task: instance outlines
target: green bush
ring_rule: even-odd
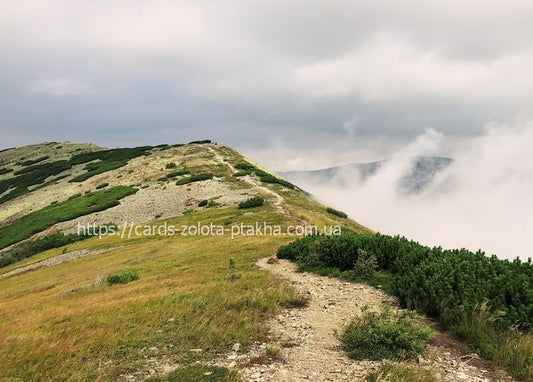
[[[38,158],[38,159],[21,162],[16,163],[16,164],[24,167],[33,165],[43,161],[50,158],[49,156],[45,156]]]
[[[248,175],[249,175],[253,172],[247,171],[239,171],[235,173],[234,172],[233,177],[240,177]]]
[[[142,155],[147,155],[152,147],[148,146],[141,146],[143,147],[127,148],[122,148],[97,151],[79,154],[73,157],[69,160],[69,164],[72,165],[80,164],[99,160],[98,162],[88,163],[84,168],[89,171],[70,180],[70,182],[81,182],[95,175],[125,166],[131,159],[138,157]]]
[[[352,232],[344,232],[338,236],[317,235],[304,237],[278,249],[277,257],[295,261],[301,269],[334,276],[354,276],[360,249],[377,260],[378,271],[367,280],[373,285],[379,285],[397,297],[403,307],[414,308],[438,319],[472,347],[474,351],[509,371],[514,377],[533,380],[533,335],[530,330],[533,323],[533,265],[531,261],[521,262],[518,258],[513,261],[499,259],[495,256],[488,257],[481,251],[474,253],[465,249],[455,250],[444,250],[440,247],[429,248],[399,236],[395,237],[378,234],[356,234]],[[516,336],[513,331],[522,334]]]
[[[208,208],[217,206],[220,204],[218,203],[214,200],[209,200],[208,204],[207,205]]]
[[[429,248],[403,238],[377,234],[358,235],[354,233],[345,232],[337,236],[310,236],[297,240],[278,249],[278,257],[294,260],[304,267],[334,267],[342,271],[354,269],[358,257],[357,250],[360,249],[377,258],[378,270],[392,273],[392,291],[399,299],[402,306],[419,310],[429,315],[439,318],[447,325],[453,326],[459,322],[462,311],[472,312],[476,306],[486,302],[488,311],[496,315],[495,324],[505,327],[516,325],[524,330],[530,328],[533,323],[533,263],[529,262],[502,260],[495,256],[487,257],[480,251],[474,253],[465,249],[457,250],[444,250],[439,247]]]
[[[347,214],[343,212],[327,206],[326,211],[329,213],[337,216],[343,218],[347,218],[348,216]]]
[[[207,173],[206,174],[202,174],[192,175],[190,178],[190,182],[195,182],[207,180],[213,179],[213,174]]]
[[[189,183],[190,183],[190,178],[186,177],[182,178],[177,180],[179,181],[176,181],[176,185],[185,185]]]
[[[168,163],[167,163],[165,167],[166,169],[170,169],[175,168],[177,167],[176,163],[172,162]]]
[[[101,184],[100,183],[97,187],[96,185],[96,189],[101,189],[106,187],[110,184],[106,182]]]
[[[189,142],[189,144],[208,144],[212,143],[212,141],[208,139],[204,140],[198,140]]]
[[[243,170],[251,171],[255,170],[255,166],[252,165],[252,164],[244,162],[240,162],[234,166],[236,169]]]
[[[78,234],[65,234],[61,232],[52,234],[47,235],[37,239],[24,242],[14,246],[8,250],[4,251],[0,256],[0,267],[4,267],[15,262],[28,258],[36,254],[52,248],[56,248],[91,237],[86,234],[76,235]]]
[[[293,189],[296,187],[291,183],[283,179],[279,178],[276,177],[270,174],[260,175],[260,180],[265,183],[268,183],[279,184],[288,188]],[[257,175],[257,170],[256,173]]]
[[[367,254],[365,251],[358,247],[357,252],[357,258],[354,263],[353,270],[355,277],[367,278],[373,276],[378,267],[377,260],[375,256],[371,254]]]
[[[0,175],[3,175],[13,171],[13,169],[7,168],[0,168]]]
[[[117,273],[108,276],[107,278],[107,282],[109,285],[118,284],[123,284],[131,282],[139,279],[139,274],[134,270],[124,270]]]
[[[4,248],[15,243],[28,238],[32,235],[45,229],[59,222],[71,220],[75,218],[95,212],[101,211],[119,204],[119,200],[126,196],[130,195],[138,191],[136,188],[125,186],[117,186],[112,188],[95,192],[87,195],[76,194],[64,202],[51,205],[30,213],[24,216],[10,224],[0,227],[0,248]]]
[[[142,147],[102,150],[83,153],[75,155],[68,160],[63,160],[47,163],[39,163],[25,167],[13,173],[14,177],[0,181],[0,194],[6,193],[0,199],[0,204],[24,194],[33,186],[42,184],[49,178],[71,169],[75,165],[88,163],[84,168],[89,171],[70,180],[70,182],[80,182],[100,173],[121,167],[127,164],[129,160],[139,156],[148,154],[151,146],[144,146]],[[65,176],[60,176],[48,181],[54,182]],[[87,162],[98,161],[98,162],[89,163]]]
[[[357,318],[348,325],[341,337],[345,350],[351,358],[359,360],[365,359],[376,360],[388,359],[393,360],[403,360],[412,359],[426,351],[424,342],[432,338],[436,334],[431,328],[419,325],[417,315],[411,311],[394,312],[389,306],[382,313],[368,312]]]
[[[199,202],[198,206],[200,207],[207,206],[208,204],[208,200],[201,200],[203,201]]]
[[[265,200],[265,199],[259,196],[255,196],[239,203],[238,205],[238,209],[244,209],[262,206],[264,204]]]
[[[180,179],[176,182],[176,185],[184,185],[193,182],[197,182],[207,180],[209,180],[213,178],[213,174],[207,173],[205,174],[199,174],[193,175],[189,177],[185,177]]]

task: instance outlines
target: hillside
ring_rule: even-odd
[[[316,170],[304,171],[295,171],[279,172],[279,174],[292,182],[298,183],[304,183],[323,184],[335,181],[342,185],[352,184],[354,178],[359,182],[364,182],[376,174],[379,170],[388,160],[366,163],[354,163]],[[414,159],[409,168],[402,174],[397,185],[397,190],[401,193],[406,195],[420,193],[433,179],[435,175],[450,165],[453,161],[452,159],[443,157],[428,157],[422,156]]]
[[[354,221],[331,214],[307,193],[228,147],[202,140],[196,143],[106,150],[90,144],[46,143],[0,151],[0,325],[0,379],[11,381],[110,381],[204,381],[359,380],[387,365],[382,361],[358,361],[348,357],[334,333],[367,310],[379,312],[389,305],[398,310],[396,299],[371,286],[299,272],[294,265],[272,257],[280,247],[307,233],[347,231],[363,234],[372,232]],[[509,380],[442,332],[429,345],[428,354],[405,366],[444,381],[463,380]]]
[[[114,224],[127,227],[116,234],[82,240],[47,250],[0,268],[0,335],[3,340],[0,369],[4,378],[77,380],[86,376],[106,380],[146,369],[146,353],[157,347],[159,361],[174,365],[195,360],[209,360],[237,341],[246,346],[264,335],[264,319],[282,303],[295,298],[293,289],[252,265],[259,258],[274,253],[279,245],[290,241],[292,237],[245,230],[259,224],[286,228],[298,224],[340,225],[357,230],[366,230],[354,222],[327,214],[323,208],[298,189],[275,183],[274,175],[258,169],[265,182],[257,175],[233,176],[244,163],[254,166],[238,153],[225,146],[206,143],[108,151],[95,146],[64,143],[47,143],[1,151],[0,237],[5,257],[24,240],[32,242],[61,232],[76,233],[78,225],[110,228]],[[106,275],[132,268],[141,276],[139,280],[126,285],[110,286],[104,282]],[[263,196],[267,203],[252,209],[238,209],[237,204],[254,196]],[[223,227],[224,232],[196,232],[201,225]],[[115,194],[120,187],[135,189],[129,194]],[[143,230],[129,231],[140,223]],[[190,351],[202,347],[202,353]]]

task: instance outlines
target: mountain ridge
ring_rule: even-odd
[[[376,174],[381,168],[389,163],[394,161],[394,159],[384,159],[384,160],[365,163],[352,163],[341,165],[315,170],[291,171],[279,171],[278,173],[290,181],[297,183],[302,182],[325,183],[336,181],[341,185],[346,185],[352,182],[352,180],[344,180],[344,175],[351,177],[356,176],[358,182],[364,182]],[[436,174],[445,169],[454,162],[452,158],[433,156],[419,156],[412,159],[409,169],[400,177],[397,185],[400,192],[406,194],[414,194],[422,192],[427,185],[431,183]]]
[[[391,299],[375,288],[295,271],[295,267],[273,257],[279,247],[307,234],[330,233],[337,229],[365,234],[372,231],[352,220],[334,214],[301,189],[226,146],[205,141],[186,144],[147,146],[135,148],[107,149],[88,144],[47,143],[0,153],[1,168],[6,169],[0,176],[0,238],[17,238],[13,244],[4,247],[0,260],[11,256],[13,260],[0,268],[0,337],[4,340],[0,352],[0,378],[16,381],[36,380],[201,381],[254,381],[316,379],[353,380],[370,374],[386,364],[351,360],[344,354],[332,330],[342,330],[343,314],[359,314],[368,307],[379,312]],[[470,368],[462,358],[468,355],[456,345],[444,347],[435,344],[421,368],[477,381],[485,374],[479,368]],[[309,348],[321,352],[316,368],[301,363],[308,358],[296,356]],[[98,228],[98,235],[80,235],[79,226]]]

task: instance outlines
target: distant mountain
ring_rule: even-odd
[[[354,175],[360,181],[364,182],[373,176],[377,174],[379,169],[383,167],[389,160],[384,160],[367,163],[354,163],[311,171],[297,171],[277,172],[284,178],[296,184],[305,183],[327,183],[335,181],[342,185],[346,185],[352,182]],[[433,179],[436,174],[450,165],[454,159],[444,157],[420,156],[413,161],[411,166],[405,173],[400,175],[397,185],[399,192],[406,194],[413,194],[420,193]]]

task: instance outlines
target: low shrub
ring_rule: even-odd
[[[84,233],[79,235],[75,234],[65,234],[61,232],[48,235],[32,240],[27,241],[14,246],[8,250],[4,251],[0,256],[0,267],[4,267],[18,261],[22,260],[49,249],[61,247],[68,244],[88,238],[90,235]]]
[[[87,195],[75,194],[67,200],[63,202],[54,204],[28,214],[10,224],[0,227],[0,249],[20,241],[28,238],[32,235],[45,229],[59,222],[66,221],[88,214],[104,210],[120,204],[119,200],[138,191],[135,187],[122,186],[115,187],[98,191]]]
[[[184,185],[189,183],[196,182],[213,179],[213,174],[207,173],[205,174],[199,174],[193,175],[189,177],[185,177],[180,179],[176,182],[176,185]]]
[[[244,209],[262,206],[264,204],[265,200],[265,199],[259,196],[255,196],[239,203],[238,205],[238,209]]]
[[[186,169],[181,169],[183,170],[178,170],[170,172],[170,173],[165,175],[166,178],[173,178],[177,176],[180,176],[185,175],[190,173],[190,171]]]
[[[96,189],[101,189],[106,187],[110,184],[106,182],[101,184],[100,183],[97,187],[96,185]]]
[[[367,382],[436,382],[437,380],[435,376],[430,371],[398,363],[385,363],[379,370],[368,375],[366,379]]]
[[[179,179],[176,181],[176,185],[185,185],[189,183],[190,183],[190,178],[186,177]]]
[[[234,172],[233,177],[240,177],[244,176],[249,175],[253,172],[250,171],[239,171],[235,173]]]
[[[261,176],[260,175],[260,180],[265,183],[278,184],[279,184],[288,188],[293,189],[296,187],[291,183],[283,179],[279,178],[276,177],[270,174],[266,174]]]
[[[337,216],[343,218],[347,218],[348,216],[347,214],[343,212],[327,206],[326,211],[329,213]]]
[[[123,284],[131,282],[139,279],[139,274],[134,270],[124,270],[117,273],[108,276],[107,279],[107,283],[110,285],[119,284]]]
[[[211,199],[211,201],[210,199],[207,205],[208,208],[215,207],[219,205],[219,203],[214,200]]]
[[[383,289],[396,296],[403,307],[415,309],[437,318],[441,323],[459,336],[477,353],[506,369],[514,377],[533,381],[533,334],[531,330],[533,323],[533,262],[527,261],[500,259],[495,256],[488,257],[481,251],[474,253],[465,249],[444,250],[440,247],[427,247],[399,236],[393,237],[380,234],[357,234],[349,231],[337,236],[316,235],[304,237],[278,249],[277,256],[295,261],[301,269],[331,276],[355,277],[355,269],[361,266],[360,249],[377,260],[378,271],[363,281],[375,286],[380,285]]]
[[[44,156],[34,160],[30,160],[16,163],[16,164],[24,167],[33,165],[43,161],[50,158],[49,156]]]
[[[168,163],[167,163],[165,167],[166,169],[170,169],[175,168],[177,167],[176,163],[172,162]]]
[[[207,206],[209,202],[208,200],[203,200],[199,202],[198,206],[200,207]]]
[[[255,170],[255,166],[252,165],[252,164],[244,162],[240,162],[234,166],[236,169],[243,170],[247,170],[251,171]]]
[[[204,140],[198,140],[189,142],[189,144],[208,144],[212,143],[212,141],[208,139]]]
[[[213,174],[209,173],[204,173],[206,174],[202,174],[192,175],[190,178],[190,182],[195,182],[207,180],[213,179]]]
[[[381,313],[367,312],[350,323],[340,338],[344,345],[344,349],[350,357],[359,360],[365,359],[376,360],[388,359],[393,360],[403,360],[412,359],[425,352],[425,342],[435,336],[435,332],[431,328],[419,325],[417,313],[409,311],[394,312],[390,307],[386,307]]]

